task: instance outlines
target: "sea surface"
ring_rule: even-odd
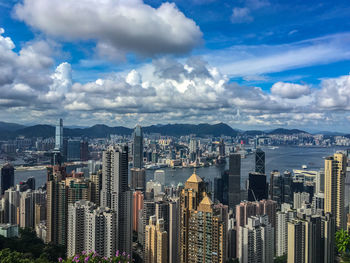
[[[268,147],[262,148],[265,152],[265,158],[266,172],[268,179],[271,171],[276,170],[283,172],[287,170],[290,171],[294,169],[301,169],[302,165],[307,165],[308,170],[318,170],[324,167],[324,157],[334,154],[337,150],[344,150],[347,148],[341,147],[331,147],[327,148],[315,147],[300,147],[280,146],[282,147],[274,148]],[[164,168],[166,177],[165,181],[167,185],[176,185],[179,183],[184,183],[193,172],[193,168],[178,168],[174,169],[168,168]],[[42,170],[15,170],[15,184],[25,180],[29,177],[33,176],[36,180],[36,186],[38,187],[46,183],[46,169]],[[208,181],[213,181],[215,177],[219,177],[224,170],[228,168],[228,162],[226,165],[197,168],[197,174]],[[248,177],[249,171],[254,171],[255,161],[255,156],[252,154],[243,159],[241,163],[241,188],[245,188],[245,183]],[[147,170],[146,174],[147,180],[153,179],[154,170]]]

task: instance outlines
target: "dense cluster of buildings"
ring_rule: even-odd
[[[78,148],[82,146],[81,142],[72,142],[76,147],[76,152],[65,151],[62,120],[56,127],[55,145],[52,154],[52,165],[48,166],[46,186],[36,189],[34,177],[20,184],[14,185],[14,167],[7,163],[1,169],[0,234],[6,236],[18,236],[18,228],[32,228],[45,242],[66,246],[68,258],[83,251],[92,250],[107,257],[114,255],[117,250],[125,252],[137,262],[184,262],[226,262],[237,258],[241,263],[274,262],[275,257],[284,257],[288,263],[319,262],[334,262],[335,255],[334,240],[336,230],[347,229],[347,217],[349,210],[350,183],[346,180],[347,154],[341,151],[325,159],[324,169],[319,171],[297,170],[290,172],[273,171],[267,180],[265,165],[265,152],[259,148],[255,151],[255,170],[249,174],[245,189],[241,189],[241,153],[227,153],[224,140],[218,142],[216,160],[227,159],[229,169],[214,181],[213,189],[196,171],[182,184],[175,186],[165,185],[165,170],[155,170],[153,181],[146,181],[145,164],[148,160],[147,151],[154,146],[145,140],[140,125],[135,128],[131,145],[116,143],[104,148],[99,162],[89,164],[87,173],[74,171],[68,172],[65,162],[74,155],[78,156]],[[199,141],[190,138],[188,155],[192,162],[198,162],[202,156]],[[156,159],[157,147],[161,147],[170,154],[181,155],[181,148],[171,151],[171,140],[165,140],[153,149],[149,160]]]

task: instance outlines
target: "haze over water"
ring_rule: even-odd
[[[307,165],[308,170],[317,170],[324,167],[324,157],[334,154],[338,150],[345,150],[347,147],[332,147],[328,148],[310,147],[298,147],[282,146],[276,149],[263,148],[266,154],[266,171],[268,179],[271,171],[276,170],[282,172],[286,170],[301,169],[301,165]],[[193,172],[193,168],[176,168],[178,169],[165,168],[166,176],[166,184],[173,184],[184,183]],[[25,180],[29,177],[34,176],[36,179],[36,187],[43,185],[46,181],[46,170],[22,171],[15,171],[15,184]],[[197,170],[197,174],[206,179],[213,181],[215,177],[219,177],[224,170],[228,168],[228,163],[224,166],[214,166],[199,168]],[[248,156],[244,159],[242,159],[241,176],[241,188],[244,188],[246,180],[250,171],[254,171],[255,159],[254,154]],[[153,179],[154,170],[146,170],[147,181]]]

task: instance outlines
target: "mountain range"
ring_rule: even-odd
[[[147,126],[143,127],[143,132],[148,134],[153,133],[158,133],[164,136],[181,136],[193,134],[202,137],[208,135],[216,137],[223,135],[227,136],[248,135],[254,136],[257,135],[282,134],[288,135],[293,134],[308,133],[304,131],[296,129],[288,129],[280,128],[268,131],[252,130],[244,131],[235,129],[224,123],[212,124],[203,124],[177,124],[155,125]],[[24,136],[28,138],[39,137],[47,138],[55,136],[55,127],[50,125],[41,124],[30,126],[25,126],[13,123],[0,122],[0,139],[12,139],[18,136]],[[64,128],[64,135],[68,137],[78,137],[101,138],[105,138],[112,134],[125,135],[132,135],[133,129],[121,126],[112,127],[102,124],[98,124],[91,127],[81,128],[76,128],[72,127],[68,128]]]

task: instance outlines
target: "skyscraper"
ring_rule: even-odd
[[[66,172],[65,167],[59,166],[48,167],[47,194],[47,242],[50,243],[51,242],[55,244],[62,245],[66,245],[66,228],[67,220],[66,222],[67,212],[67,188],[64,180],[66,176]]]
[[[81,153],[81,144],[80,140],[76,139],[70,139],[68,140],[67,149],[67,161],[80,161]]]
[[[102,182],[101,201],[101,205],[112,209],[117,215],[117,247],[120,251],[124,251],[131,255],[132,231],[132,193],[129,189],[128,184],[128,146],[123,146],[121,147],[111,147],[104,151],[103,152]]]
[[[175,200],[169,202],[169,230],[168,234],[169,246],[169,263],[175,263],[179,262],[179,256],[178,252],[179,246],[179,233],[180,229],[179,222],[179,215],[180,211],[179,206],[179,199],[175,199]]]
[[[344,199],[345,176],[346,172],[346,163],[347,165],[346,156],[342,153],[335,153],[334,155],[325,159],[324,183],[325,197],[324,203],[325,209],[325,213],[330,213],[334,216],[336,224],[336,229],[345,229]]]
[[[146,187],[146,172],[144,168],[131,168],[131,189],[143,191],[145,191]]]
[[[1,168],[1,195],[3,195],[7,189],[14,186],[14,168],[11,164],[7,163]]]
[[[266,175],[264,174],[258,173],[254,172],[256,173],[249,173],[248,190],[248,201],[257,201],[265,199],[269,198],[268,197],[268,190],[266,180]]]
[[[234,207],[239,204],[241,200],[241,186],[240,188],[241,180],[241,155],[239,154],[230,154],[229,159],[229,165],[228,186],[228,206],[232,209],[236,208]],[[227,184],[224,181],[223,184]]]
[[[255,172],[263,174],[265,174],[265,153],[261,148],[257,148],[255,155]]]
[[[211,200],[206,192],[206,183],[195,173],[185,182],[185,187],[182,191],[180,197],[181,210],[180,215],[180,262],[225,262],[227,253],[226,252],[227,247],[226,242],[227,227],[226,222],[215,209]]]
[[[156,216],[151,216],[149,220],[149,224],[145,228],[145,254],[144,263],[164,263],[168,262],[168,235],[164,228],[164,219],[156,219]]]
[[[88,141],[84,140],[83,139],[80,143],[80,160],[83,161],[88,161],[89,159],[89,146]]]
[[[59,153],[63,154],[63,120],[61,119],[59,119],[59,121],[57,125],[56,125],[55,142],[55,150],[61,152]]]
[[[142,129],[140,125],[137,125],[134,130],[133,137],[133,164],[134,168],[142,168],[143,166],[143,136]]]

